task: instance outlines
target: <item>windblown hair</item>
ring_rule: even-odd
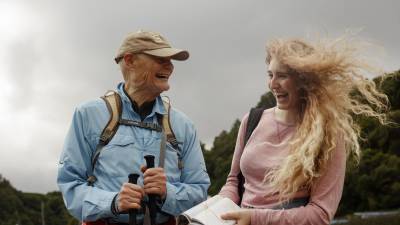
[[[287,201],[298,191],[303,188],[310,188],[318,177],[322,174],[338,142],[344,142],[347,155],[358,162],[360,158],[360,147],[358,141],[360,134],[360,128],[353,119],[352,115],[363,115],[376,118],[382,124],[388,124],[385,112],[388,108],[389,103],[386,95],[378,91],[374,82],[365,78],[364,74],[378,72],[374,68],[365,63],[358,54],[360,49],[351,41],[347,38],[332,40],[321,40],[316,43],[312,44],[300,39],[285,40],[279,39],[274,40],[267,44],[267,57],[265,61],[269,64],[272,58],[284,65],[288,66],[291,73],[296,78],[300,97],[299,116],[296,132],[289,144],[290,155],[284,160],[280,167],[270,171],[266,174],[265,178],[279,195],[281,200]]]

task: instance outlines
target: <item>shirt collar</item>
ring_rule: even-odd
[[[128,108],[133,111],[132,103],[130,97],[128,96],[127,95],[124,90],[124,82],[122,82],[118,84],[117,88],[117,92],[120,94],[123,105],[129,106]],[[163,104],[163,102],[161,96],[158,96],[155,100],[152,111],[149,115],[150,116],[152,116],[156,113],[162,115],[168,114]]]

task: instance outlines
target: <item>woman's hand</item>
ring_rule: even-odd
[[[247,209],[244,210],[236,211],[223,214],[222,216],[221,214],[221,218],[225,220],[236,220],[236,224],[239,225],[250,225],[251,223],[251,211]]]

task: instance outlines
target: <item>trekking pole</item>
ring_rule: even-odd
[[[156,215],[157,211],[156,206],[156,196],[158,195],[153,194],[149,194],[149,203],[148,208],[149,206],[150,219],[151,225],[156,225]],[[149,168],[154,168],[154,158],[156,158],[152,155],[146,155],[144,157],[146,161],[146,167]]]
[[[129,225],[136,225],[136,220],[137,210],[135,209],[129,209]],[[128,179],[129,177],[129,183],[136,184],[137,184],[137,181],[140,175],[132,173],[133,174],[129,174]]]

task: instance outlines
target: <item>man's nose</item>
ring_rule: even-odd
[[[172,71],[174,68],[174,66],[171,61],[169,61],[163,64],[163,66],[164,68]]]

